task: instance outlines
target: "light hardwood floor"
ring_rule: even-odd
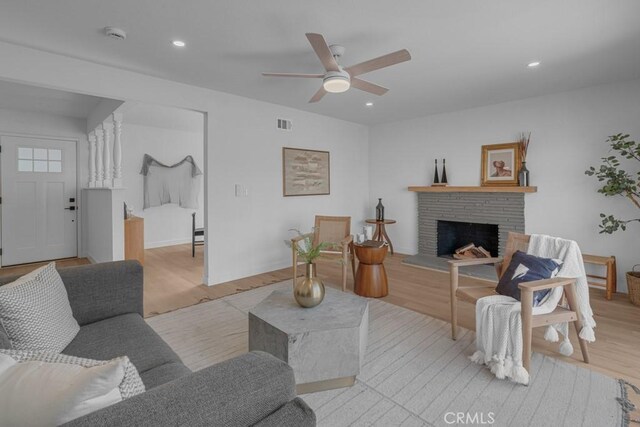
[[[45,262],[41,262],[0,268],[0,277],[18,276],[26,274],[42,266],[47,265],[50,261]],[[69,267],[73,266],[89,264],[91,262],[86,258],[69,258],[65,259],[55,260],[57,267]]]
[[[291,277],[290,271],[284,270],[276,271],[234,281],[210,287],[202,285],[203,271],[203,246],[197,246],[195,259],[191,255],[191,244],[185,244],[145,250],[144,299],[145,318],[203,302],[221,298],[232,294],[283,281]]]
[[[146,250],[145,275],[145,313],[147,317],[244,291],[289,279],[292,273],[290,268],[262,274],[210,287],[201,284],[203,265],[203,247],[196,248],[196,257],[192,259],[189,244]],[[544,328],[538,328],[534,335],[534,351],[551,355],[567,362],[580,364],[614,377],[626,379],[640,386],[640,308],[631,304],[625,294],[616,294],[611,302],[604,299],[604,292],[598,289],[591,289],[591,302],[597,324],[596,333],[597,341],[589,346],[592,361],[590,365],[583,365],[579,350],[571,357],[564,357],[557,352],[557,343],[548,343],[542,339]],[[405,255],[395,254],[386,258],[385,265],[389,281],[389,295],[382,300],[449,322],[449,278],[447,273],[410,267],[400,263]],[[341,267],[339,263],[324,261],[318,265],[318,273],[325,283],[337,288],[341,282]],[[469,329],[475,329],[474,306],[461,301],[459,308],[459,325]],[[37,265],[0,269],[0,275],[23,274]],[[58,261],[59,265],[75,265],[89,262],[82,259]],[[575,349],[579,349],[575,335],[572,331],[571,340]],[[348,289],[353,290],[353,279],[349,272]],[[462,277],[461,284],[469,283],[472,279]],[[637,401],[637,395],[631,398]]]
[[[202,285],[203,271],[203,246],[196,247],[196,256],[191,258],[191,244],[185,244],[145,250],[144,287],[144,307],[145,317],[150,317],[203,302],[213,300],[236,293],[279,282],[292,278],[290,268],[241,279],[211,287]],[[43,262],[9,267],[0,268],[0,277],[15,276],[23,275],[47,263]],[[71,258],[56,261],[58,267],[65,267],[88,264],[91,262],[86,258]]]
[[[640,384],[640,307],[632,305],[626,294],[616,294],[611,302],[604,299],[604,291],[597,289],[591,289],[590,299],[597,325],[596,331],[597,341],[589,346],[592,368],[609,375],[628,379],[636,384]],[[449,277],[448,273],[421,269],[401,264],[404,255],[396,254],[388,257],[385,263],[389,281],[389,295],[382,300],[450,322]],[[543,340],[544,328],[535,328],[533,350],[554,356],[571,363],[583,364],[576,336],[572,329],[570,338],[575,350],[572,357],[564,357],[557,352],[558,343],[549,343]],[[458,309],[460,326],[475,331],[475,313],[473,304],[461,302]],[[340,266],[325,264],[318,267],[319,274],[333,283],[339,283],[340,273]],[[472,284],[474,279],[463,277],[460,284]],[[348,285],[352,286],[351,279]]]
[[[145,311],[150,315],[194,304],[200,301],[213,299],[288,279],[292,273],[290,268],[271,272],[211,287],[198,284],[202,274],[202,248],[198,248],[195,261],[190,257],[190,248],[172,247],[148,250],[145,277]],[[611,376],[624,378],[640,386],[640,308],[631,304],[626,294],[615,294],[612,301],[606,301],[603,290],[591,289],[591,302],[597,324],[597,341],[590,345],[591,361],[590,367]],[[406,255],[396,254],[386,258],[385,265],[389,281],[389,295],[382,300],[450,322],[449,289],[449,273],[411,267],[400,263]],[[583,364],[576,337],[572,330],[570,338],[576,350],[572,357],[564,357],[557,352],[558,343],[547,343],[543,338],[544,328],[536,328],[534,335],[534,351],[552,355],[568,362]],[[341,282],[341,266],[338,262],[324,261],[318,264],[319,275],[327,283],[337,288]],[[459,326],[475,330],[474,306],[461,301],[459,308]],[[348,289],[353,291],[353,279],[349,272]],[[461,284],[472,283],[474,279],[462,277]]]
[[[575,353],[570,357],[563,356],[557,351],[559,343],[550,343],[544,340],[544,328],[534,329],[533,351],[550,355],[564,361],[582,366],[616,378],[622,378],[640,387],[640,307],[631,304],[626,294],[615,294],[611,301],[606,301],[604,291],[599,289],[590,289],[590,301],[597,324],[596,333],[597,341],[589,345],[591,361],[588,365],[583,363],[576,335],[572,327],[570,337]],[[389,295],[382,300],[440,319],[450,322],[449,273],[417,268],[400,263],[406,255],[397,254],[386,257],[385,264],[389,282]],[[335,288],[339,288],[342,268],[339,264],[325,262],[318,266],[318,275]],[[475,308],[472,304],[460,302],[458,308],[459,326],[475,331]],[[640,396],[629,390],[629,400],[640,408]],[[459,285],[472,284],[476,279],[461,276]],[[347,287],[352,291],[354,282],[350,276]],[[635,419],[640,417],[640,409],[630,415]]]

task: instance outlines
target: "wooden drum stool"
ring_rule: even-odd
[[[379,247],[374,247],[358,244],[354,244],[355,254],[359,261],[358,269],[356,274],[354,292],[358,295],[366,297],[373,297],[377,298],[387,296],[388,294],[388,283],[385,268],[383,263],[388,250],[389,245],[385,243]]]

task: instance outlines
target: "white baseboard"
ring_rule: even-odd
[[[204,281],[207,286],[213,286],[225,283],[227,282],[244,278],[285,268],[291,267],[291,260],[289,259],[275,263],[267,264],[260,266],[256,266],[247,270],[246,270],[239,274],[223,274],[222,276],[218,276],[215,282],[209,283],[209,280]]]
[[[414,255],[418,253],[416,249],[417,248],[410,248],[398,247],[394,247],[394,253],[398,254],[409,255]]]
[[[149,249],[170,246],[184,244],[191,243],[191,238],[183,238],[181,239],[177,239],[161,241],[151,242],[145,242],[145,249]]]

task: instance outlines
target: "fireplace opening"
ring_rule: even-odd
[[[477,247],[482,247],[493,256],[498,256],[499,250],[499,226],[496,224],[487,224],[437,220],[437,256],[452,256],[457,249],[469,244],[473,244]]]

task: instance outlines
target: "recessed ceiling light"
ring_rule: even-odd
[[[185,47],[186,45],[187,44],[183,41],[179,40],[173,40],[172,43],[173,46],[178,47]]]
[[[536,61],[532,62],[528,64],[527,63],[527,67],[532,68],[538,67],[540,64],[540,62],[539,61]]]
[[[366,101],[365,106],[370,107],[374,106],[373,105],[373,102],[367,102]]]

